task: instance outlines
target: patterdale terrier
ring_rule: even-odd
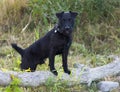
[[[38,64],[43,64],[45,59],[48,58],[49,58],[49,62],[50,70],[54,75],[58,75],[57,71],[54,66],[54,62],[55,56],[61,54],[62,56],[62,63],[64,71],[64,72],[69,74],[71,73],[69,69],[68,70],[67,59],[68,53],[70,46],[72,42],[72,34],[74,26],[75,19],[78,13],[69,11],[70,12],[64,12],[56,13],[57,19],[58,17],[58,22],[51,31],[50,31],[43,37],[39,39],[27,48],[25,49],[23,49],[17,46],[17,44],[13,43],[11,44],[14,49],[20,54],[22,59],[21,62],[20,66],[22,70],[30,68],[32,70],[30,71],[35,71]]]

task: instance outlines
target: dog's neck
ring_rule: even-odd
[[[59,32],[60,29],[58,24],[56,24],[54,28],[54,32],[56,33]]]

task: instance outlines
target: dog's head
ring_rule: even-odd
[[[73,12],[69,11],[70,12],[64,12],[56,13],[56,15],[58,19],[59,32],[64,34],[67,35],[71,34],[74,26],[74,22],[75,18],[76,17],[78,13],[77,12]]]
[[[25,71],[31,70],[29,71],[34,72],[36,69],[36,64],[33,62],[27,62],[26,58],[22,58],[22,61],[20,65],[21,70],[27,70]]]

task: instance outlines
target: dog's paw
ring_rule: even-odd
[[[58,74],[59,73],[55,70],[51,70],[52,73],[57,76]]]
[[[70,74],[71,74],[71,71],[69,70],[64,70],[65,73]]]

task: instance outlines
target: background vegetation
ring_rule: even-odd
[[[105,64],[111,61],[110,60],[107,56],[113,54],[119,54],[120,50],[120,0],[0,0],[0,54],[0,68],[4,70],[5,69],[9,69],[19,71],[20,57],[15,51],[11,48],[10,43],[14,42],[18,43],[23,47],[27,47],[36,40],[43,36],[46,33],[53,27],[56,22],[57,24],[57,19],[55,15],[55,13],[63,11],[74,11],[78,12],[78,15],[76,19],[76,23],[74,33],[74,37],[73,43],[70,50],[69,61],[69,66],[72,67],[73,63],[78,62],[83,63],[89,65],[93,67]],[[85,87],[81,86],[65,90],[64,91],[64,87],[61,87],[59,83],[54,85],[52,90],[48,82],[47,87],[48,88],[44,87],[34,89],[28,88],[30,89],[24,89],[23,87],[24,92],[40,92],[37,90],[43,90],[43,92],[49,90],[49,89],[55,92],[69,91],[73,89],[76,90],[80,89],[82,90],[83,88],[90,92],[96,92],[96,89],[94,83],[91,88],[87,89]],[[61,58],[58,56],[56,59],[56,65],[60,67],[58,68],[60,71],[61,67],[60,64]],[[38,71],[42,69],[47,70],[46,65],[45,65],[38,67]],[[25,31],[21,31],[26,25],[30,20],[30,23]],[[6,89],[1,88],[2,92]],[[59,91],[56,89],[60,89]],[[6,91],[9,92],[11,91]]]

